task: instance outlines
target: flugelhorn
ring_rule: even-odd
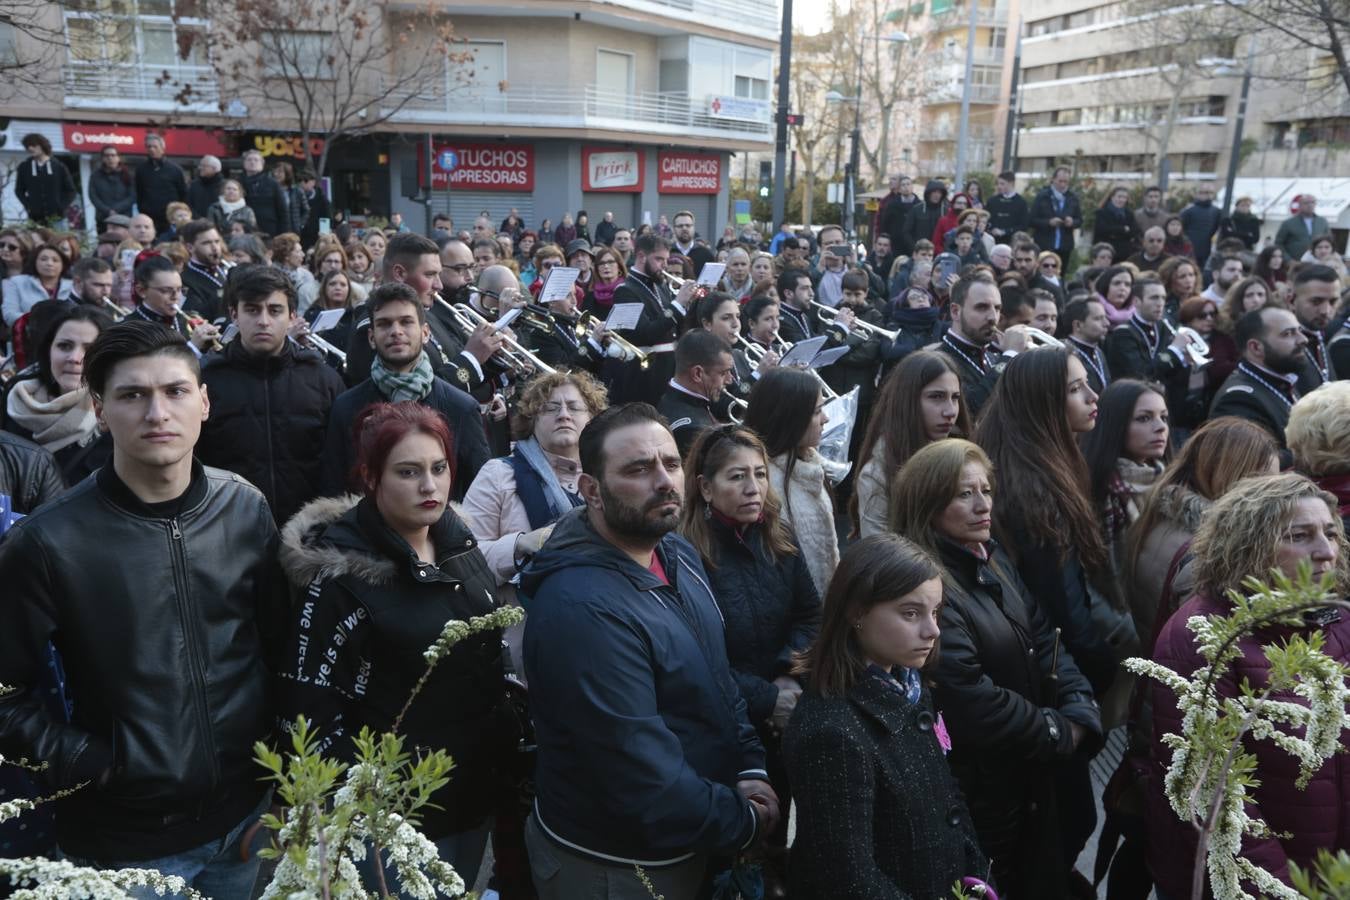
[[[1192,328],[1183,326],[1178,329],[1178,333],[1187,337],[1189,341],[1186,348],[1186,352],[1190,359],[1195,369],[1203,368],[1211,362],[1209,345],[1202,335]]]
[[[887,330],[865,321],[860,317],[855,316],[853,326],[859,328],[875,337],[883,337],[892,341],[896,340],[899,334],[899,330]],[[839,310],[821,302],[813,300],[811,305],[818,308],[820,316],[828,322],[833,323],[839,314]]]
[[[304,340],[311,344],[314,348],[326,353],[336,356],[341,361],[341,367],[345,368],[347,360],[347,356],[346,352],[338,348],[330,342],[313,332],[307,332],[304,336]]]

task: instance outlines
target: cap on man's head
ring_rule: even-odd
[[[565,248],[564,253],[565,259],[569,259],[578,252],[584,252],[593,257],[593,253],[590,243],[583,238],[576,238],[568,243]]]
[[[131,218],[119,213],[114,213],[105,218],[105,224],[127,228],[131,227]]]

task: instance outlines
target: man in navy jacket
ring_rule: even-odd
[[[681,516],[683,475],[676,441],[655,409],[643,402],[609,408],[591,421],[580,436],[580,491],[586,504],[564,517],[522,576],[521,588],[528,614],[523,655],[538,745],[535,806],[526,828],[526,843],[539,900],[647,896],[633,867],[641,865],[659,895],[696,897],[712,855],[732,856],[772,830],[780,812],[764,768],[764,754],[726,659],[722,620],[696,550],[674,532]]]

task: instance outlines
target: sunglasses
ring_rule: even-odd
[[[1213,310],[1206,310],[1197,316],[1197,318],[1202,319],[1215,319],[1217,316],[1217,312]]]
[[[1041,268],[1054,269],[1058,269],[1058,264],[1050,261],[1046,261],[1041,264]]]
[[[16,243],[0,243],[0,250],[15,251],[22,249],[20,245]]]
[[[553,260],[545,260],[540,264],[542,269],[550,269],[559,266],[560,262]]]

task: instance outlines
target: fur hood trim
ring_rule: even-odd
[[[397,574],[396,561],[374,553],[350,540],[342,540],[340,534],[333,538],[325,538],[326,531],[356,506],[362,499],[360,495],[350,494],[341,497],[319,498],[308,503],[288,521],[281,533],[279,559],[289,581],[302,589],[317,580],[328,580],[349,576],[370,584],[378,585],[390,583]],[[449,508],[462,522],[467,521],[464,509],[452,501]],[[347,531],[345,524],[339,531]]]
[[[1178,485],[1169,485],[1158,489],[1155,501],[1158,505],[1158,512],[1168,520],[1176,523],[1184,530],[1192,534],[1198,529],[1202,515],[1210,508],[1211,502],[1193,491]]]

